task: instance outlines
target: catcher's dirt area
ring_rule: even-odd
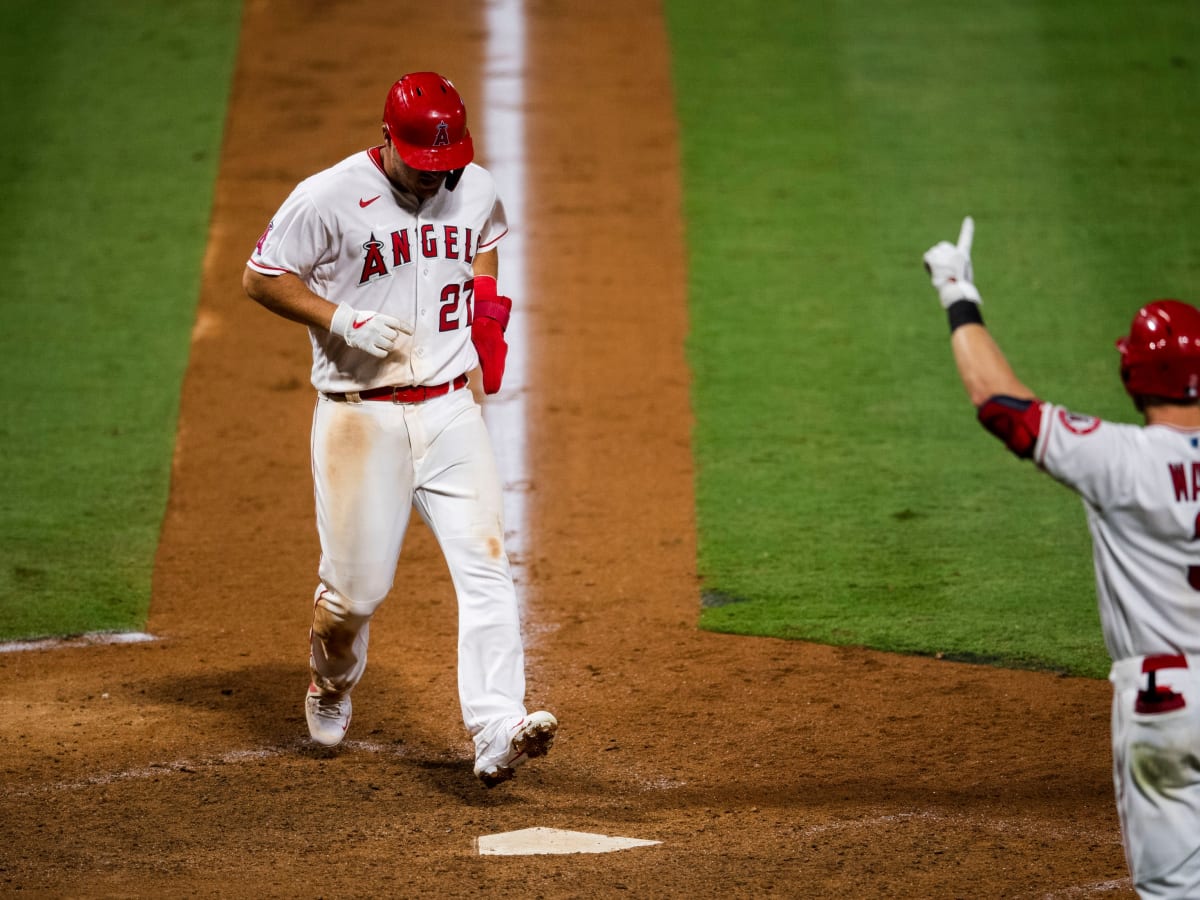
[[[485,164],[493,136],[483,132],[483,4],[457,0],[398,12],[395,3],[248,0],[150,621],[155,643],[2,653],[0,889],[36,896],[347,897],[464,896],[1130,897],[1108,772],[1108,683],[698,631],[688,381],[681,345],[686,323],[677,148],[661,11],[638,0],[588,4],[528,0],[526,34],[527,197],[521,223],[528,256],[527,295],[514,297],[526,327],[529,479],[517,484],[529,516],[514,544],[528,636],[529,704],[554,710],[562,723],[555,751],[491,792],[476,782],[455,696],[455,605],[442,560],[423,525],[413,526],[393,594],[380,612],[348,742],[337,754],[313,751],[303,721],[308,621],[317,560],[308,459],[309,351],[303,329],[258,309],[240,291],[242,265],[269,216],[297,180],[375,141],[385,91],[401,72],[430,68],[449,74],[464,94]],[[592,832],[661,842],[605,855],[479,856],[475,838],[534,826]]]

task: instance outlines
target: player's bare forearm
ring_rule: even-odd
[[[472,268],[474,276],[490,276],[494,278],[498,277],[498,250],[489,250],[477,254],[473,261]]]
[[[333,314],[337,306],[312,292],[296,275],[289,273],[267,276],[247,267],[243,274],[243,287],[248,296],[269,310],[285,318],[329,331]]]
[[[958,326],[951,335],[951,344],[955,360],[962,382],[970,400],[977,408],[992,396],[1005,395],[1020,399],[1034,399],[1036,395],[1018,379],[1000,348],[985,326],[981,324],[970,323]]]

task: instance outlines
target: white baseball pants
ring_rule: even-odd
[[[458,687],[464,723],[473,737],[498,727],[508,717],[524,715],[525,674],[518,605],[503,541],[501,486],[482,412],[467,388],[419,403],[398,405],[388,401],[341,402],[318,398],[312,428],[312,462],[321,556],[310,660],[314,683],[326,692],[345,693],[357,685],[366,664],[370,619],[391,589],[406,530],[414,505],[437,539],[450,572],[458,603]]]
[[[1112,723],[1114,780],[1123,841],[1135,888],[1142,898],[1200,898],[1200,658],[1135,657],[1116,661],[1109,676],[1114,688]],[[1154,677],[1154,693],[1149,692],[1151,673]]]

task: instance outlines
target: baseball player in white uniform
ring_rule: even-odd
[[[1145,420],[1145,427],[1101,421],[1040,400],[1019,381],[983,323],[970,258],[975,223],[967,217],[956,244],[941,241],[923,259],[949,318],[952,349],[961,379],[983,425],[1018,454],[1081,495],[1092,535],[1099,609],[1106,646],[1112,658],[1112,740],[1115,790],[1126,856],[1137,892],[1147,898],[1200,898],[1200,404],[1200,310],[1176,300],[1156,300],[1136,312],[1129,334],[1118,341],[1122,381]]]
[[[458,601],[458,684],[463,720],[475,743],[475,773],[489,788],[511,778],[517,765],[549,751],[559,723],[548,711],[526,711],[523,649],[515,590],[503,542],[501,486],[480,407],[468,386],[468,372],[480,366],[486,394],[500,389],[507,348],[503,335],[512,301],[497,294],[498,245],[508,228],[491,174],[474,163],[464,104],[454,86],[439,73],[419,72],[402,76],[387,93],[382,142],[304,180],[283,203],[258,241],[242,279],[248,295],[274,313],[307,325],[313,353],[312,383],[318,393],[311,434],[311,454],[321,555],[310,638],[311,681],[304,703],[311,739],[335,747],[345,736],[352,716],[351,692],[365,671],[371,618],[391,588],[403,540],[414,505],[437,538],[449,568]]]

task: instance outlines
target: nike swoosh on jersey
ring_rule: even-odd
[[[375,195],[377,196],[365,200],[360,198],[359,202],[360,208],[365,208],[367,207],[377,200],[378,200],[381,195]]]

